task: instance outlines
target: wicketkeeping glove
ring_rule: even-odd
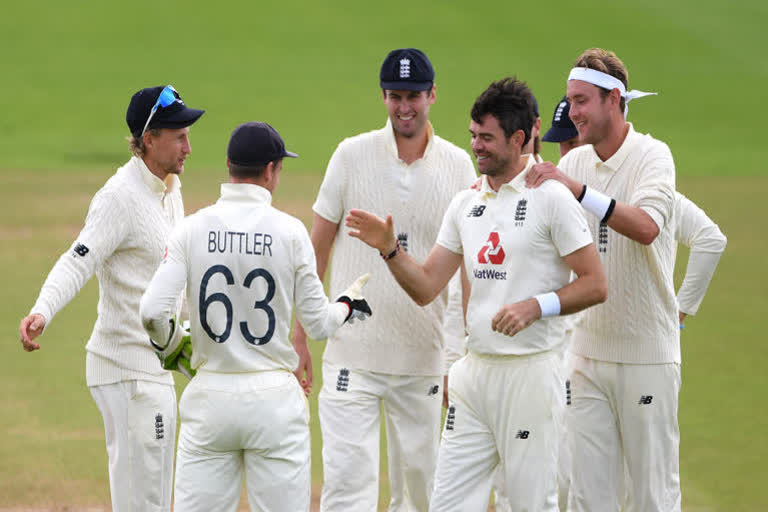
[[[152,343],[164,369],[172,371],[178,371],[190,379],[195,376],[196,370],[191,367],[192,348],[191,341],[191,337],[188,331],[189,326],[188,322],[184,322],[184,325],[177,325],[175,317],[170,321],[171,325],[170,341],[165,349],[162,349],[153,342]]]
[[[351,324],[356,320],[364,320],[373,315],[372,311],[366,300],[362,297],[362,289],[370,278],[370,274],[366,273],[365,275],[361,276],[345,290],[337,300],[337,302],[342,302],[348,305],[350,312],[345,320]]]

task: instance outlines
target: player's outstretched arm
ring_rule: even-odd
[[[347,227],[351,228],[349,235],[378,250],[387,263],[390,270],[399,284],[414,301],[421,306],[429,304],[447,284],[451,277],[458,269],[462,261],[462,255],[453,252],[439,245],[435,245],[422,265],[400,248],[394,234],[393,221],[391,214],[385,220],[367,211],[352,209],[345,222]]]
[[[605,222],[610,228],[636,242],[649,246],[659,234],[659,228],[655,220],[642,208],[621,202],[607,196],[600,192],[574,180],[564,173],[556,166],[550,162],[543,162],[532,167],[526,176],[526,186],[536,188],[549,179],[563,183],[579,201],[585,209]],[[659,189],[664,188],[664,183],[660,182]]]
[[[44,317],[40,314],[35,313],[24,317],[21,321],[19,329],[21,342],[25,351],[30,352],[41,348],[39,344],[33,341],[42,333],[46,322]]]

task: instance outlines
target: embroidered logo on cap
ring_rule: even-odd
[[[410,76],[410,66],[411,62],[409,58],[404,58],[400,60],[400,78],[409,78]]]
[[[562,101],[558,106],[555,115],[554,120],[555,122],[559,122],[561,120],[563,111],[568,104],[566,101]]]

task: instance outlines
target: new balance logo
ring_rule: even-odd
[[[439,385],[435,385],[431,387],[428,392],[428,396],[430,396],[438,394],[439,390]]]
[[[155,417],[155,427],[156,439],[160,440],[164,438],[164,427],[162,414],[158,413]]]
[[[566,393],[566,405],[569,406],[571,405],[571,382],[568,378],[565,383]]]
[[[400,78],[409,78],[410,76],[410,66],[411,62],[409,58],[404,58],[400,60]]]
[[[478,217],[482,216],[486,207],[486,205],[474,205],[468,213],[467,217]]]
[[[347,392],[349,383],[349,370],[343,367],[339,372],[337,380],[336,390],[342,392]]]
[[[650,405],[652,402],[653,396],[651,395],[642,395],[638,403],[640,405]]]
[[[598,239],[598,251],[602,253],[607,252],[608,234],[608,229],[607,224],[601,223],[599,228]]]
[[[81,243],[80,243],[75,246],[74,251],[77,254],[82,257],[83,257],[89,252],[89,248],[83,244]]]
[[[455,407],[454,405],[450,405],[447,416],[446,417],[446,422],[445,429],[448,430],[454,430],[455,416]]]
[[[400,246],[403,251],[407,252],[408,250],[408,234],[403,232],[404,233],[399,233],[397,236],[398,241],[400,242]]]
[[[526,216],[527,208],[527,199],[522,199],[518,201],[515,214],[515,227],[521,227]]]
[[[518,431],[515,437],[517,439],[524,439],[524,440],[529,438],[530,432],[527,430],[518,430]]]
[[[505,258],[505,253],[500,243],[500,238],[498,232],[491,232],[487,242],[481,249],[478,254],[478,262],[484,264],[490,263],[497,265],[502,264]]]

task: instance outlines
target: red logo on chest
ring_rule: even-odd
[[[488,264],[488,263],[497,265],[502,264],[505,258],[505,253],[500,243],[500,238],[498,232],[491,232],[487,242],[481,249],[478,254],[478,262],[484,264]]]

